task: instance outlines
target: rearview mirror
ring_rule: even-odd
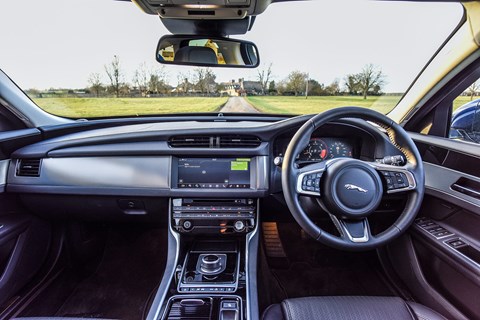
[[[229,67],[252,68],[259,66],[259,59],[258,50],[255,44],[247,41],[225,38],[219,38],[202,36],[182,35],[167,35],[160,39],[157,47],[156,56],[157,61],[163,64],[186,65],[216,67]]]

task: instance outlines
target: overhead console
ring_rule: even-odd
[[[199,2],[192,0],[133,0],[143,11],[149,14],[153,14],[158,15],[162,18],[195,19],[242,19],[249,15],[256,15],[262,13],[271,1],[257,0],[211,0]]]

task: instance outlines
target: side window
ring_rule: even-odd
[[[469,87],[460,96],[455,99],[453,106],[449,135],[451,139],[461,140],[476,143],[480,143],[480,80],[478,80]]]

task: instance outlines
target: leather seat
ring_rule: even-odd
[[[180,62],[201,63],[218,64],[217,56],[214,50],[208,47],[187,46],[179,49],[176,53],[174,59],[175,62]]]
[[[276,304],[272,305],[265,310],[262,320],[313,320],[317,319],[326,320],[406,320],[410,319],[425,320],[447,320],[436,312],[424,306],[417,303],[405,301],[398,297],[377,297],[355,296],[331,296],[329,297],[310,297],[290,299],[285,300],[280,304]]]

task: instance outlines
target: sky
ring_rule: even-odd
[[[365,64],[373,64],[379,67],[388,78],[383,92],[404,92],[433,54],[460,21],[463,13],[461,5],[457,3],[428,3],[349,0],[311,1],[273,3],[256,20],[252,30],[245,35],[231,37],[254,41],[258,46],[261,62],[260,69],[272,62],[273,80],[281,81],[293,70],[308,72],[310,77],[322,83],[328,84],[335,80],[342,81],[346,74],[359,72]],[[87,86],[89,75],[94,72],[99,72],[107,83],[104,65],[110,62],[114,55],[119,55],[126,82],[132,82],[134,72],[143,62],[152,68],[159,66],[155,59],[155,50],[159,37],[169,33],[157,16],[147,15],[131,2],[106,0],[23,0],[19,1],[2,1],[0,5],[0,68],[5,72],[23,89],[74,88],[83,88]],[[256,80],[257,69],[238,69],[214,68],[218,82],[241,78]],[[177,73],[192,71],[194,67],[164,66],[171,84],[177,84]]]

